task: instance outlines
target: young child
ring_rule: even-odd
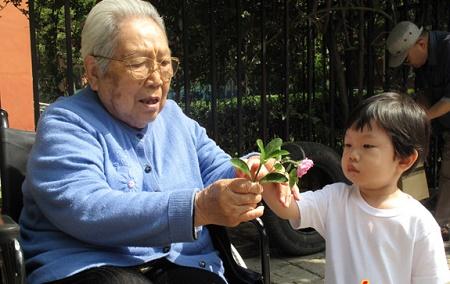
[[[284,194],[267,185],[264,189],[263,198],[272,210],[282,218],[287,219],[295,229],[311,227],[318,231],[326,241],[326,283],[348,284],[371,283],[379,284],[426,283],[446,283],[450,281],[449,270],[439,226],[429,211],[416,200],[398,188],[397,183],[402,175],[412,170],[417,163],[426,157],[429,143],[430,125],[424,110],[408,97],[394,93],[385,93],[367,98],[355,109],[348,122],[344,140],[344,148],[341,163],[344,174],[353,184],[337,183],[325,186],[322,190],[304,192],[296,202],[289,203],[290,190],[283,188]]]

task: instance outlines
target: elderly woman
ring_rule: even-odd
[[[184,114],[175,102],[167,99],[170,83],[179,61],[171,55],[163,21],[151,4],[138,0],[105,0],[98,3],[88,15],[82,34],[82,55],[89,83],[88,87],[74,96],[59,100],[49,107],[39,122],[35,144],[28,165],[27,177],[23,186],[24,206],[20,221],[22,242],[25,253],[29,283],[53,282],[60,283],[224,283],[222,262],[212,245],[208,230],[202,225],[211,224],[233,226],[262,215],[264,209],[256,205],[261,199],[261,186],[242,179],[238,179],[228,156],[207,136],[205,130]]]

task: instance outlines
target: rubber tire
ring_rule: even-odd
[[[327,184],[338,182],[348,182],[342,172],[340,164],[340,156],[331,148],[322,144],[313,142],[305,142],[292,142],[283,144],[283,148],[289,151],[292,159],[297,160],[303,159],[306,156],[314,161],[314,166],[301,180],[300,191],[303,192],[307,190],[316,190],[321,188]],[[265,206],[265,212],[262,217],[269,237],[271,246],[277,248],[283,253],[287,255],[299,256],[311,254],[324,250],[325,246],[325,241],[314,229],[310,228],[298,230],[294,230],[290,225],[288,221],[279,218],[270,210],[268,206]]]

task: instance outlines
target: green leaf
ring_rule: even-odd
[[[260,156],[260,166],[264,165],[267,161],[267,158],[265,157],[263,157],[262,153]]]
[[[241,171],[249,177],[251,178],[250,170],[246,162],[239,158],[233,158],[232,157],[231,162],[233,166]]]
[[[284,168],[282,164],[280,163],[275,163],[274,166],[275,171],[278,172],[284,172],[285,169]]]
[[[283,174],[275,172],[273,172],[268,174],[261,179],[259,181],[260,184],[267,183],[283,183],[288,181],[288,178]]]
[[[281,150],[282,140],[281,138],[274,138],[268,143],[265,149],[265,152],[268,154],[274,152],[276,150]]]
[[[293,169],[289,172],[289,187],[291,188],[296,184],[298,180],[297,173],[296,169],[295,168]]]
[[[290,172],[292,167],[292,163],[288,163],[285,170],[286,172]]]
[[[271,158],[275,158],[276,160],[280,160],[281,158],[281,156],[289,155],[289,152],[285,150],[275,150],[271,152],[268,152],[266,153],[267,157],[267,159]]]
[[[266,159],[265,154],[266,156],[266,150],[265,152],[263,141],[261,139],[257,139],[256,143],[258,147],[260,152],[260,156],[262,159]]]

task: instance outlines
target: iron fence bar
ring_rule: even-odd
[[[299,88],[298,88],[300,97],[299,104],[303,107],[306,103],[305,95],[306,87],[306,69],[307,71],[306,64],[307,58],[305,50],[306,48],[306,36],[305,38],[304,36],[300,42],[301,49],[300,47],[301,52],[300,65],[301,65],[300,74]],[[304,137],[305,133],[306,125],[306,123],[302,123],[300,129],[300,137]],[[305,111],[302,109],[299,110],[303,113]]]
[[[265,5],[265,1],[261,0],[261,58],[261,108],[262,112],[261,127],[261,133],[263,141],[267,142],[267,105],[266,94],[267,88],[266,75],[266,53],[265,24],[266,16]]]
[[[367,77],[367,96],[373,96],[374,94],[374,51],[372,43],[373,42],[374,34],[374,14],[373,12],[369,12],[367,18],[368,16],[367,27],[367,41],[366,39],[367,45],[367,73],[366,71]],[[366,5],[370,8],[373,8],[373,0],[368,0]]]
[[[216,11],[214,3],[217,1],[213,0],[209,0],[209,5],[208,10],[209,8],[210,22],[210,55],[211,65],[210,63],[211,71],[211,112],[212,136],[213,140],[218,141],[217,118],[217,76],[216,59],[215,52],[216,54],[215,38],[216,30],[215,23]]]
[[[447,28],[447,29],[445,30],[450,31],[450,17],[448,17]],[[450,7],[450,1],[447,1],[447,6],[446,11],[449,11]]]
[[[242,114],[243,116],[242,107],[242,98],[243,94],[242,89],[242,41],[241,18],[241,0],[236,0],[236,22],[237,44],[237,54],[236,63],[237,99],[237,148],[239,156],[243,153],[242,132],[243,132],[242,127],[243,122],[242,121]]]
[[[35,127],[36,127],[40,116],[39,105],[40,96],[39,95],[39,76],[37,47],[36,34],[36,24],[35,15],[34,0],[29,0],[29,12],[30,34],[31,53],[32,69],[32,74],[33,94],[34,116]]]
[[[66,53],[66,61],[67,59],[66,66],[66,81],[67,91],[69,96],[73,95],[74,91],[73,72],[72,44],[71,35],[72,31],[71,27],[70,4],[70,0],[65,0],[64,5],[65,30]]]
[[[321,39],[322,39],[321,44],[321,52],[323,60],[322,68],[323,80],[324,78],[323,87],[323,97],[326,97],[328,102],[330,102],[328,109],[327,109],[326,105],[323,110],[323,119],[326,124],[327,122],[330,129],[329,135],[324,137],[326,142],[327,140],[328,145],[332,145],[332,134],[334,130],[333,128],[334,119],[333,106],[330,101],[331,97],[330,77],[327,78],[331,69],[329,68],[330,64],[326,64],[327,58],[329,61],[329,57],[327,53],[326,39],[324,34]]]
[[[440,15],[439,10],[440,9],[439,5],[439,1],[435,0],[433,0],[431,4],[431,14],[436,16],[431,18],[432,24],[432,30],[441,30],[439,15]]]
[[[285,44],[284,55],[284,74],[285,78],[284,83],[284,112],[285,116],[284,131],[284,140],[287,141],[289,140],[289,76],[289,20],[289,0],[285,0],[284,3],[284,40]]]
[[[308,17],[307,27],[308,25],[307,42],[307,98],[308,112],[307,135],[307,139],[311,141],[312,123],[312,119],[311,121],[312,113],[312,103],[313,87],[314,81],[313,83],[314,61],[314,48],[313,27],[312,20]],[[314,0],[309,0],[307,5],[308,7],[308,13],[311,12],[311,8]]]
[[[184,88],[184,93],[185,111],[186,115],[189,115],[190,109],[190,88],[189,67],[189,58],[188,54],[189,50],[188,48],[187,27],[189,26],[188,19],[186,11],[186,4],[187,0],[182,0],[182,25],[183,29],[182,33],[183,43],[183,66]]]
[[[329,64],[329,98],[330,102],[329,107],[330,121],[330,129],[331,127],[330,136],[331,143],[330,146],[334,148],[335,148],[336,144],[336,137],[335,116],[336,118],[335,111],[335,106],[336,104],[335,99],[337,95],[336,91],[335,68],[333,64]],[[332,61],[329,58],[329,63]],[[332,35],[327,35],[330,36]]]
[[[389,58],[389,53],[387,49],[384,49],[384,80],[383,89],[384,91],[388,91],[390,88],[390,84],[391,84],[390,80],[389,63],[388,64]],[[391,29],[391,25],[389,20],[385,18],[384,17],[385,25],[385,33],[387,34],[389,33]]]

